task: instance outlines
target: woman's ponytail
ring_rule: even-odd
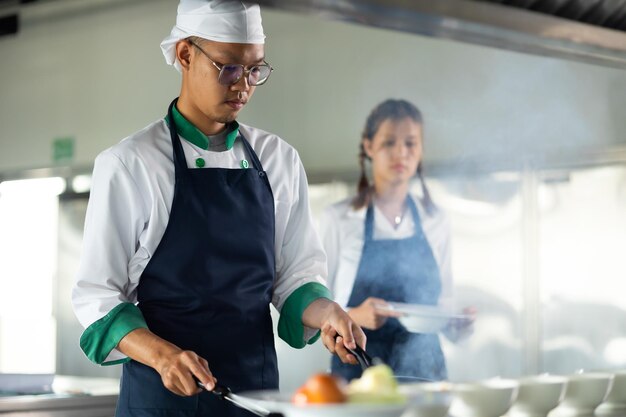
[[[361,175],[357,187],[357,194],[353,200],[352,203],[354,209],[357,210],[365,206],[369,205],[369,201],[371,197],[371,187],[368,180],[366,171],[365,162],[367,158],[363,145],[361,142],[360,147],[360,151],[358,157],[361,171]]]

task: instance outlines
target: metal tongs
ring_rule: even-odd
[[[208,390],[201,382],[196,379],[196,385],[219,397],[224,400],[228,400],[238,407],[258,416],[278,416],[281,414],[274,414],[264,408],[259,406],[244,398],[233,393],[228,387],[218,384],[216,384],[213,390]]]
[[[364,349],[363,349],[357,344],[355,349],[346,348],[351,354],[355,356],[361,367],[363,371],[370,367],[374,365],[374,361]]]
[[[370,355],[367,352],[357,345],[356,349],[347,348],[348,351],[355,356],[361,367],[363,371],[372,366],[377,365],[383,362],[378,358],[372,359]],[[407,376],[403,376],[393,375],[398,380],[402,380],[410,382],[416,382],[414,381],[425,382],[433,382],[433,379],[417,377]]]

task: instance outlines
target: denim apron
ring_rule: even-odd
[[[374,210],[371,203],[367,210],[364,228],[364,244],[356,278],[348,303],[348,308],[357,307],[369,297],[377,297],[392,302],[433,305],[437,304],[441,291],[441,283],[439,269],[430,246],[422,229],[419,214],[412,198],[408,197],[406,201],[415,222],[415,232],[413,236],[403,239],[373,239],[374,219]],[[367,337],[367,351],[370,356],[380,359],[392,368],[395,375],[440,380],[447,379],[447,372],[438,334],[417,334],[408,332],[396,318],[389,318],[381,328],[375,331],[363,329]],[[332,372],[349,380],[362,376],[360,366],[342,364],[337,357],[332,357]]]
[[[233,392],[278,388],[278,369],[269,307],[275,275],[275,219],[273,195],[269,181],[255,152],[243,135],[241,140],[252,163],[251,169],[188,168],[172,114],[173,101],[168,111],[171,139],[174,151],[175,187],[169,220],[164,235],[141,277],[138,289],[138,305],[151,331],[182,349],[193,351],[208,361],[211,371],[221,384],[230,387]],[[135,361],[124,363],[116,417],[249,416],[253,415],[208,392],[190,397],[180,397],[165,388],[159,374],[152,368]]]

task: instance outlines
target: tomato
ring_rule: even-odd
[[[329,374],[316,374],[311,377],[297,390],[292,399],[292,402],[299,405],[311,404],[334,403],[341,403],[346,401],[346,395],[344,391],[345,385],[345,381]]]

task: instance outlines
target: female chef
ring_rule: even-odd
[[[153,123],[100,154],[96,159],[84,235],[84,247],[73,296],[75,313],[86,329],[81,338],[81,348],[92,361],[105,365],[124,363],[116,416],[228,416],[248,414],[196,387],[195,378],[211,390],[217,381],[235,391],[278,388],[277,365],[269,303],[281,312],[278,328],[280,338],[298,349],[322,336],[324,344],[343,361],[357,362],[345,349],[365,345],[364,333],[330,297],[324,283],[326,272],[325,255],[313,227],[308,204],[307,179],[297,152],[279,137],[235,121],[240,110],[248,103],[256,87],[266,82],[272,71],[264,56],[264,38],[259,7],[235,1],[182,0],[172,34],[160,44],[167,61],[182,73],[181,96],[170,104],[166,117]]]
[[[361,179],[355,197],[333,205],[326,209],[321,220],[321,236],[328,258],[329,275],[328,282],[337,302],[349,308],[349,316],[364,329],[368,339],[368,353],[390,365],[396,375],[442,380],[447,377],[446,366],[437,334],[412,334],[400,325],[394,314],[375,307],[385,305],[387,301],[433,305],[450,296],[452,280],[451,276],[449,227],[443,214],[434,204],[430,197],[421,173],[423,125],[421,112],[412,104],[403,100],[387,100],[376,107],[367,119],[360,146]],[[360,375],[360,368],[332,359],[332,371],[350,380]],[[454,340],[458,334],[468,331],[472,320],[451,322],[447,333]],[[417,172],[421,183],[422,197],[410,194],[410,183]],[[371,162],[373,185],[369,184],[365,167],[365,159]]]

